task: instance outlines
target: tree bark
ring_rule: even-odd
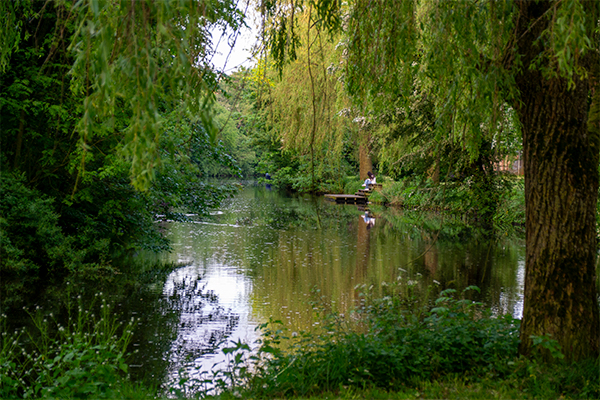
[[[370,153],[369,138],[369,134],[365,132],[360,132],[359,155],[359,176],[361,180],[365,180],[367,177],[367,172],[372,171],[373,166]]]
[[[531,337],[549,334],[558,341],[568,361],[598,356],[600,328],[598,301],[596,285],[596,208],[598,192],[598,165],[599,159],[598,134],[588,129],[590,78],[576,80],[576,87],[569,89],[565,78],[544,76],[539,68],[528,68],[535,57],[546,50],[539,38],[542,30],[547,28],[551,20],[542,15],[554,4],[547,1],[535,2],[525,0],[518,2],[519,17],[516,35],[523,67],[516,76],[521,101],[516,106],[522,126],[525,176],[526,214],[526,268],[523,318],[521,328],[519,353],[528,356],[535,352]],[[549,360],[550,354],[540,349],[541,356]]]

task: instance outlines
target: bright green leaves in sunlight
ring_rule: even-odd
[[[315,11],[314,25],[331,33],[340,27],[342,3],[340,0],[313,0],[299,1],[277,0],[261,0],[260,5],[260,10],[263,16],[263,27],[265,31],[264,40],[274,58],[277,70],[281,73],[283,67],[287,60],[294,61],[297,57],[297,51],[301,44],[300,34],[298,30],[298,16],[308,9]]]
[[[309,71],[314,64],[314,77],[321,79],[320,59],[317,51],[321,38],[318,32],[334,32],[332,47],[324,59],[326,71],[335,70],[332,76],[340,86],[349,102],[334,104],[334,120],[346,116],[353,121],[362,120],[364,124],[354,127],[371,146],[375,162],[390,167],[385,172],[394,175],[405,164],[402,160],[422,158],[419,153],[431,160],[441,157],[443,143],[461,151],[465,164],[471,164],[492,144],[499,157],[514,152],[520,133],[510,103],[517,98],[512,71],[507,68],[514,25],[514,2],[477,1],[355,0],[334,7],[330,1],[272,2],[262,2],[267,44],[282,79],[276,86],[286,87],[287,82],[301,78],[298,68]],[[320,87],[313,93],[304,94],[304,101],[288,101],[288,109],[301,102],[307,110],[300,107],[285,110],[283,121],[296,115],[307,116],[311,111],[311,103],[318,102],[323,91]],[[307,145],[313,142],[312,135],[299,135],[295,123],[286,123],[280,134]],[[318,33],[307,36],[304,22],[306,13],[312,16],[310,27]],[[332,128],[328,133],[339,138],[333,141],[340,146],[344,132]],[[288,99],[301,96],[301,90],[286,91]],[[337,13],[337,17],[328,18],[329,13]],[[317,130],[324,125],[318,120]]]
[[[161,113],[166,110],[177,109],[191,121],[201,121],[214,142],[216,133],[211,114],[218,77],[208,64],[210,55],[210,29],[230,27],[236,31],[243,23],[243,16],[231,0],[213,1],[111,1],[85,0],[73,6],[78,28],[71,45],[76,54],[73,70],[75,91],[85,95],[83,115],[78,127],[81,137],[82,161],[88,151],[85,144],[100,132],[110,132],[113,127],[116,108],[126,105],[129,121],[125,129],[122,151],[131,161],[131,175],[134,186],[139,189],[147,189],[154,176],[154,170],[159,162],[158,151],[162,124]]]

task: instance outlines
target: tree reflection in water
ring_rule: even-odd
[[[139,315],[140,319],[130,349],[135,352],[132,357],[130,368],[132,377],[136,380],[141,380],[153,385],[162,384],[166,386],[177,380],[180,369],[190,366],[207,354],[214,354],[222,343],[229,337],[239,322],[239,315],[221,305],[217,294],[207,288],[202,275],[180,274],[188,268],[184,267],[174,272],[168,279],[161,295],[134,297],[130,300],[129,308],[132,315]]]

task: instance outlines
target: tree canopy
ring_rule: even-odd
[[[184,1],[101,1],[97,0],[53,2],[47,3],[23,0],[15,2],[3,2],[0,10],[7,19],[3,26],[7,34],[0,53],[1,71],[6,71],[11,56],[27,38],[38,34],[40,26],[30,24],[45,13],[54,13],[56,17],[55,26],[51,27],[48,53],[40,67],[40,72],[51,66],[55,56],[61,53],[69,56],[70,91],[83,98],[81,113],[75,128],[80,137],[81,172],[90,149],[89,143],[114,131],[118,109],[127,106],[128,126],[122,127],[123,139],[120,151],[131,161],[131,175],[134,186],[145,189],[149,186],[159,159],[158,150],[162,121],[160,113],[166,109],[178,110],[182,117],[201,122],[214,143],[216,131],[212,116],[212,108],[219,75],[209,64],[212,55],[210,30],[232,28],[235,32],[242,26],[244,17],[231,0],[208,2]]]

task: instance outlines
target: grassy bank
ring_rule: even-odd
[[[3,329],[0,357],[1,398],[185,398],[261,398],[344,399],[367,398],[393,399],[442,398],[453,399],[522,398],[527,399],[544,398],[581,399],[600,397],[599,360],[589,360],[573,364],[563,362],[560,348],[551,337],[535,337],[538,349],[551,350],[555,362],[546,365],[535,358],[527,359],[517,356],[519,320],[507,315],[495,315],[469,299],[473,286],[459,294],[450,289],[431,299],[407,295],[390,286],[387,295],[382,298],[371,298],[367,290],[363,297],[363,307],[347,315],[323,314],[318,329],[308,332],[291,332],[278,320],[261,325],[262,339],[255,345],[238,342],[223,350],[230,360],[227,367],[197,374],[189,374],[176,385],[160,392],[131,381],[128,373],[126,348],[133,327],[116,324],[109,305],[99,300],[99,312],[95,318],[78,304],[67,325],[59,325],[48,315],[32,311],[31,316],[35,327],[41,334],[33,337],[26,330],[9,333]],[[33,345],[33,351],[23,352],[24,341]]]

